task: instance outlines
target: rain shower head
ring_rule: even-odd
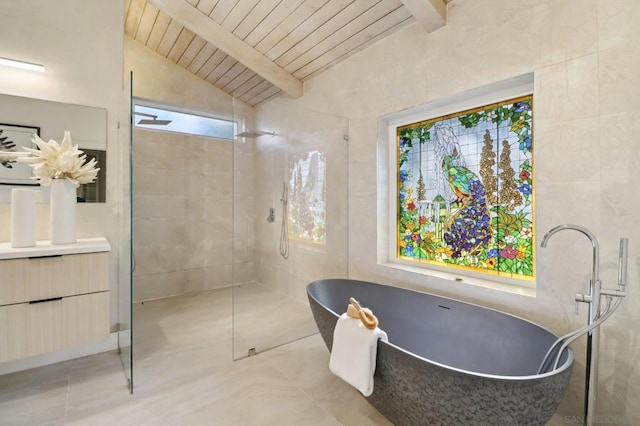
[[[248,129],[236,135],[237,137],[254,138],[265,135],[275,136],[275,132],[270,132],[255,130],[250,130]]]
[[[173,121],[171,120],[167,120],[157,119],[157,115],[150,114],[134,111],[134,115],[139,115],[147,117],[149,117],[152,119],[142,119],[137,122],[138,125],[167,125]]]
[[[137,124],[142,125],[167,125],[172,122],[172,120],[168,120],[148,119],[140,119]]]

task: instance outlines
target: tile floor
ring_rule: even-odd
[[[175,297],[134,305],[134,395],[129,395],[127,381],[119,353],[113,351],[17,373],[0,376],[0,426],[37,425],[115,425],[119,426],[174,425],[301,425],[392,425],[355,390],[331,374],[328,369],[329,354],[318,333],[260,353],[264,347],[280,345],[284,340],[316,330],[308,327],[310,312],[259,286],[245,286],[234,290],[235,303],[232,308],[232,290],[224,289],[188,296]],[[235,356],[245,356],[247,345],[254,344],[259,352],[257,356],[233,361],[234,331],[236,339]],[[557,414],[548,425],[567,424]],[[232,324],[232,309],[238,321]]]
[[[125,374],[118,353],[114,351],[0,377],[0,425],[279,425],[391,425],[358,392],[331,374],[328,369],[329,354],[320,337],[316,334],[237,361],[232,360],[231,289],[223,289],[192,296],[175,297],[136,305],[134,309],[134,395],[129,395]],[[249,324],[275,325],[277,316],[270,316],[274,311],[265,310],[265,301],[276,304],[294,317],[278,315],[287,323],[274,342],[263,341],[257,345],[280,344],[283,339],[308,330],[301,310],[296,310],[269,294],[262,292],[259,316],[253,319],[250,314],[235,325],[239,340],[252,340]],[[240,306],[249,307],[257,294],[244,287],[247,299],[236,305],[236,316]],[[241,346],[237,354],[245,353]],[[251,312],[243,308],[240,312]]]
[[[317,328],[308,304],[300,303],[282,294],[255,283],[249,283],[233,287],[233,349],[234,359],[246,357],[250,348],[255,348],[258,352],[284,344],[300,338],[317,333]]]

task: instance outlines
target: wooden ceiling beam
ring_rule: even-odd
[[[303,96],[303,83],[292,75],[206,15],[183,0],[147,0],[154,6],[183,26],[226,53],[286,93],[296,98]]]
[[[446,24],[447,12],[447,5],[445,0],[400,0],[422,26],[430,33],[442,27]]]

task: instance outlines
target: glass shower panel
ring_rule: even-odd
[[[236,100],[234,109],[240,132],[234,144],[233,261],[233,358],[240,359],[316,333],[317,329],[307,302],[306,285],[314,280],[348,276],[348,234],[347,229],[348,195],[348,120],[327,114],[296,108],[276,100],[252,110]]]
[[[122,173],[123,203],[122,222],[120,228],[123,237],[119,255],[118,304],[118,349],[130,392],[133,393],[133,343],[132,339],[133,329],[132,295],[133,285],[133,234],[132,230],[133,216],[133,127],[131,121],[133,106],[133,74],[131,71],[125,83],[125,87],[121,120],[122,126],[120,134],[124,143],[120,144],[123,148],[121,154],[125,173]]]
[[[188,116],[192,118],[212,117],[230,123],[233,113],[231,98],[211,89],[206,83],[183,85],[184,92],[178,95],[164,88],[169,81],[151,79],[143,82],[144,73],[138,72],[134,87],[133,162],[132,184],[133,282],[133,313],[135,333],[134,359],[136,388],[154,387],[159,377],[166,380],[209,373],[212,366],[223,369],[224,363],[230,361],[231,345],[232,221],[232,196],[233,140],[228,138],[235,129],[216,137],[196,126],[176,129],[168,126]],[[147,120],[138,106],[151,104],[159,110],[181,111],[180,115],[158,116],[159,120]],[[210,93],[210,98],[201,94]]]

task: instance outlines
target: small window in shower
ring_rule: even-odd
[[[237,130],[237,123],[229,118],[201,115],[188,112],[171,110],[154,106],[135,104],[134,109],[134,125],[139,128],[161,131],[193,135],[230,140],[234,140]]]

